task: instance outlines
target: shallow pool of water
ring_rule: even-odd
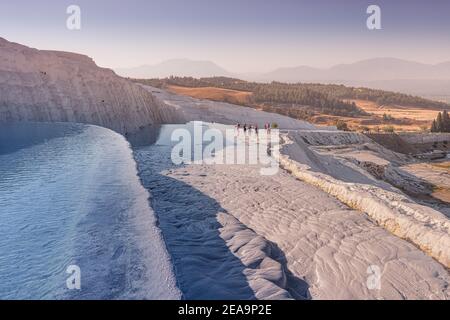
[[[138,299],[179,298],[170,262],[152,210],[148,205],[148,192],[141,186],[130,146],[123,137],[109,130],[93,126],[73,124],[28,124],[1,125],[0,130],[0,299],[98,299],[133,298]],[[69,290],[66,281],[69,277],[66,269],[71,265],[78,265],[81,271],[81,290]]]

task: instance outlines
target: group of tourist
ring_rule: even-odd
[[[236,127],[238,136],[242,128],[245,135],[252,135],[253,133],[254,132],[257,136],[259,133],[259,128],[257,124],[255,125],[250,125],[244,124],[243,126],[239,123],[237,123]],[[270,123],[265,123],[264,127],[267,133],[269,134],[271,129],[271,127]]]

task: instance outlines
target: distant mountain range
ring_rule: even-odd
[[[421,63],[394,58],[375,58],[348,64],[340,64],[327,69],[314,68],[307,66],[280,68],[268,73],[240,74],[230,72],[210,61],[194,61],[186,59],[170,60],[154,66],[145,66],[128,69],[116,69],[117,73],[123,76],[138,78],[162,78],[170,76],[191,76],[195,78],[217,76],[235,77],[245,80],[267,82],[275,81],[291,83],[302,82],[332,83],[366,87],[385,90],[396,91],[409,94],[419,95],[428,98],[450,102],[450,61],[434,65]]]
[[[232,76],[232,74],[211,61],[197,61],[185,59],[174,59],[172,60],[168,60],[156,65],[148,65],[132,68],[114,69],[118,74],[125,77],[138,78],[163,78],[172,76],[189,76],[197,78],[216,76]]]
[[[361,61],[354,63],[337,65],[327,69],[312,68],[307,66],[302,66],[290,68],[281,68],[266,74],[262,75],[261,79],[266,79],[272,81],[295,82],[313,81],[321,82],[325,81],[329,82],[342,81],[368,81],[391,80],[406,79],[410,80],[425,79],[450,79],[450,61],[435,65],[431,65],[393,58],[376,58]]]

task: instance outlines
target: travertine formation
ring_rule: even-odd
[[[284,131],[280,163],[286,169],[273,176],[260,176],[258,166],[242,165],[188,165],[173,169],[159,171],[158,184],[153,180],[147,181],[141,170],[141,177],[156,203],[173,211],[175,219],[161,229],[176,246],[169,248],[169,255],[180,254],[179,246],[190,242],[188,233],[179,233],[179,218],[192,219],[192,214],[184,208],[186,203],[200,203],[200,200],[188,201],[197,195],[207,203],[213,201],[217,205],[211,211],[223,228],[229,228],[220,218],[222,212],[232,216],[243,225],[279,249],[282,254],[268,256],[286,271],[272,274],[274,281],[269,281],[268,292],[282,293],[286,289],[293,298],[335,299],[448,299],[449,229],[448,219],[441,213],[430,207],[418,204],[387,180],[395,179],[406,181],[401,171],[391,171],[412,158],[387,149],[362,134],[301,128]],[[240,288],[239,296],[245,297],[245,283],[254,290],[258,298],[269,299],[274,296],[259,291],[257,286],[251,285],[245,262],[232,268],[230,262],[225,262],[234,273],[232,277],[239,286],[223,281],[215,281],[219,288],[216,292],[226,292]],[[183,97],[167,95],[164,100],[180,109],[208,113],[208,121],[222,122],[221,108],[212,108],[212,101],[206,109],[204,101],[193,99],[187,108]],[[249,253],[245,250],[238,255],[232,248],[234,242],[247,243],[236,234],[231,243],[220,231],[216,231],[215,245],[226,245],[240,261],[246,260]],[[210,274],[222,274],[223,266],[209,264],[210,255],[199,248],[200,255],[193,257],[189,262],[208,265]],[[187,193],[179,205],[163,200],[171,197],[171,191],[179,194],[181,187],[171,190],[174,181],[178,181]],[[247,110],[228,105],[236,114],[235,121],[257,121]],[[160,152],[146,152],[145,157],[137,162],[153,166],[158,162],[154,158]],[[364,166],[372,164],[374,170],[383,168],[382,175],[391,179],[381,180]],[[212,242],[197,239],[206,236],[204,229],[196,229],[195,238],[201,245]],[[370,281],[376,273],[381,274],[381,285],[373,290]],[[178,277],[184,278],[184,264],[180,264]],[[196,268],[200,278],[205,272],[203,268]],[[167,233],[168,225],[177,231]],[[194,268],[188,268],[187,272],[190,276]],[[279,282],[281,278],[287,278],[287,283]],[[276,119],[275,115],[267,114],[270,119]],[[218,252],[215,248],[210,247],[211,252]],[[304,292],[305,282],[309,292]],[[203,290],[208,291],[210,287],[204,286]],[[208,229],[208,236],[214,232]]]
[[[150,200],[174,265],[178,285],[185,298],[230,299],[448,299],[450,278],[446,269],[412,244],[390,233],[360,211],[353,210],[319,188],[298,180],[283,170],[272,176],[261,176],[260,165],[218,165],[196,164],[173,166],[170,160],[170,149],[160,145],[154,145],[134,151],[141,179],[150,194]]]
[[[387,190],[374,184],[347,182],[343,181],[324,173],[313,170],[303,161],[304,156],[298,157],[299,152],[294,152],[288,147],[280,158],[280,165],[301,180],[318,187],[335,197],[352,208],[363,211],[381,226],[396,235],[411,242],[447,267],[450,267],[450,224],[445,215],[431,208],[417,204],[406,196],[398,192]],[[295,136],[284,136],[285,143],[295,145]]]
[[[27,121],[76,122],[93,124],[103,126],[124,134],[132,132],[142,127],[154,124],[180,122],[181,119],[173,108],[164,104],[154,97],[147,91],[125,79],[119,77],[111,70],[98,67],[90,57],[72,53],[39,50],[16,44],[0,38],[0,122]]]

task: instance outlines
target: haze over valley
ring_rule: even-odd
[[[274,81],[290,83],[296,83],[300,82],[307,83],[342,84],[350,86],[363,87],[405,93],[442,101],[450,101],[450,61],[434,64],[427,64],[395,58],[373,58],[346,64],[341,64],[328,68],[316,68],[304,66],[278,68],[270,72],[262,73],[255,72],[250,74],[229,71],[210,61],[197,61],[186,59],[169,60],[158,64],[125,69],[114,69],[120,76],[145,79],[154,78],[163,78],[174,76],[199,78],[220,76],[231,77],[252,81],[265,82],[270,82]]]

